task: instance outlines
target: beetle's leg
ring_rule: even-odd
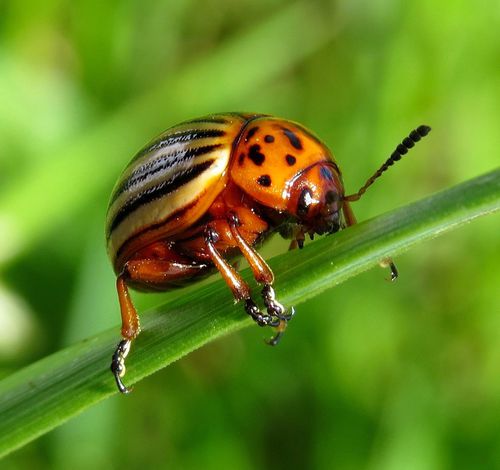
[[[125,359],[129,353],[132,340],[139,334],[140,330],[139,319],[135,308],[131,300],[129,292],[125,280],[125,272],[118,276],[116,281],[122,320],[122,326],[121,333],[123,338],[118,345],[112,357],[111,370],[115,378],[118,388],[121,393],[129,393],[131,390],[124,385],[121,379],[125,374],[126,370],[125,365]]]
[[[167,283],[179,281],[199,274],[206,268],[205,264],[190,265],[179,260],[175,262],[159,259],[140,259],[128,261],[125,266],[123,272],[117,279],[117,285],[122,321],[122,328],[121,333],[123,338],[118,345],[113,355],[111,368],[120,392],[127,394],[130,390],[123,383],[121,379],[125,373],[125,359],[129,353],[132,340],[139,334],[140,328],[138,315],[130,297],[126,280],[139,281],[152,287],[156,285],[163,286]]]
[[[267,311],[270,316],[279,318],[281,322],[277,325],[278,333],[268,343],[272,345],[277,344],[294,312],[293,307],[290,313],[285,313],[285,308],[281,303],[276,300],[274,291],[272,284],[274,281],[274,274],[266,262],[254,248],[250,246],[241,234],[238,228],[240,224],[238,217],[235,213],[230,213],[228,217],[228,221],[231,233],[239,249],[249,264],[258,283],[264,284],[262,291],[262,295]]]
[[[240,224],[238,216],[232,211],[228,216],[228,222],[233,238],[242,254],[249,264],[253,272],[254,277],[257,282],[263,284],[272,284],[274,281],[274,274],[266,262],[254,248],[250,246],[242,236],[238,228]]]
[[[125,359],[129,352],[131,344],[131,340],[122,339],[118,345],[112,357],[111,370],[115,378],[116,383],[118,388],[120,392],[125,394],[129,393],[132,389],[126,387],[123,383],[121,379],[125,374],[126,369],[125,364]]]
[[[262,294],[268,313],[272,315],[276,315],[280,320],[280,322],[276,328],[276,334],[268,340],[266,341],[268,345],[274,346],[278,344],[286,328],[288,323],[295,313],[295,311],[292,306],[289,313],[285,313],[285,307],[276,300],[273,287],[269,284],[265,284],[262,290]]]
[[[344,200],[343,203],[343,212],[347,227],[356,224],[357,222],[356,218],[348,201]],[[398,271],[394,263],[391,258],[385,258],[378,264],[383,268],[389,267],[391,272],[391,276],[390,280],[395,281],[398,276]]]
[[[131,281],[137,281],[154,289],[154,288],[176,283],[180,283],[186,279],[191,279],[195,276],[202,274],[206,270],[207,265],[202,263],[192,264],[188,264],[188,261],[181,260],[175,261],[159,259],[141,259],[128,261],[126,265],[128,277]]]
[[[230,288],[236,301],[244,300],[245,304],[245,310],[259,326],[278,326],[281,321],[278,317],[262,313],[251,297],[250,289],[248,285],[234,269],[231,265],[227,263],[217,250],[215,246],[219,238],[217,233],[212,227],[207,226],[204,233],[204,239],[210,258]]]

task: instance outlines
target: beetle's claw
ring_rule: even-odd
[[[295,313],[294,307],[287,313],[284,306],[276,300],[274,290],[270,284],[267,284],[263,286],[262,295],[267,310],[267,314],[261,312],[258,307],[251,298],[245,299],[245,310],[260,327],[268,326],[275,327],[277,332],[273,337],[264,341],[269,345],[273,346],[277,345],[288,323]]]
[[[268,339],[264,340],[267,345],[272,346],[276,346],[279,342],[282,336],[283,336],[283,332],[281,330],[279,333],[278,331],[275,335]]]
[[[122,339],[118,345],[112,357],[112,361],[110,369],[113,374],[118,388],[121,393],[126,394],[131,392],[133,388],[127,388],[124,384],[121,379],[125,374],[126,370],[125,363],[125,359],[130,351],[131,341],[127,339]]]
[[[279,342],[281,339],[287,326],[287,320],[281,320],[279,324],[276,329],[277,330],[276,334],[269,339],[264,341],[269,345],[272,346],[276,346]],[[293,307],[292,310],[290,314],[290,319],[294,312]]]
[[[283,319],[287,322],[291,320],[295,314],[295,310],[292,306],[288,314],[283,315]]]
[[[127,394],[131,392],[132,392],[133,388],[129,388],[124,385],[119,375],[115,374],[114,373],[116,383],[119,390],[122,394]]]

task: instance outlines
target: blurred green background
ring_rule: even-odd
[[[342,168],[348,192],[355,191],[410,130],[423,122],[434,130],[410,157],[385,176],[354,209],[361,221],[497,167],[500,119],[500,7],[498,1],[348,1],[223,0],[133,1],[4,1],[0,3],[0,377],[76,341],[114,326],[119,336],[119,317],[113,274],[105,253],[103,226],[108,197],[118,173],[139,147],[160,131],[182,120],[220,111],[242,110],[274,114],[301,122],[320,136],[333,150]],[[396,260],[402,276],[395,285],[383,281],[388,273],[376,268],[301,306],[279,348],[263,346],[264,331],[255,327],[217,341],[137,385],[132,396],[114,396],[10,456],[0,464],[3,469],[199,468],[438,469],[500,468],[500,287],[498,216],[492,216],[421,246]],[[141,311],[183,291],[157,295],[135,295]],[[263,250],[268,258],[286,246],[277,240]]]

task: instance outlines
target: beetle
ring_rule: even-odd
[[[274,274],[255,248],[275,232],[292,239],[291,248],[304,246],[305,235],[331,234],[357,222],[349,204],[358,200],[376,179],[430,131],[430,127],[423,125],[412,131],[356,194],[345,195],[341,172],[330,151],[313,133],[297,123],[267,115],[246,113],[220,113],[184,122],[168,129],[138,152],[119,177],[111,196],[106,219],[107,250],[117,277],[116,283],[122,319],[121,339],[113,355],[111,367],[119,392],[126,393],[130,391],[122,381],[125,371],[125,359],[129,353],[131,344],[140,332],[139,317],[130,297],[128,287],[149,291],[164,291],[190,283],[217,269],[231,290],[236,301],[242,301],[246,312],[259,326],[272,326],[277,333],[267,342],[276,345],[294,312],[293,308],[288,311],[277,299],[273,288]],[[240,254],[248,261],[256,281],[261,285],[265,311],[261,311],[252,298],[249,286],[228,260]],[[390,266],[393,281],[397,276],[397,269],[389,258],[380,264]]]

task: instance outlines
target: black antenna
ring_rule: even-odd
[[[357,201],[366,191],[384,172],[404,155],[419,141],[431,131],[430,127],[426,125],[422,125],[410,132],[410,134],[397,146],[395,150],[382,166],[370,177],[357,193],[350,195],[344,197],[344,200],[351,201]]]

